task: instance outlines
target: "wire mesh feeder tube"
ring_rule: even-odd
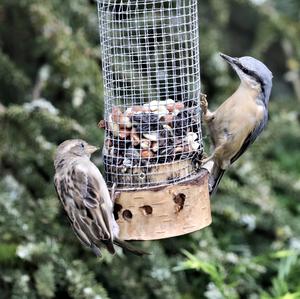
[[[105,128],[104,163],[107,183],[110,188],[114,183],[121,196],[115,201],[121,203],[123,209],[128,195],[148,189],[149,195],[143,193],[143,199],[146,195],[151,199],[154,188],[163,187],[159,192],[170,186],[176,186],[176,192],[185,185],[189,186],[194,177],[202,176],[198,162],[201,158],[203,151],[201,129],[201,112],[199,100],[200,90],[199,42],[198,29],[197,0],[98,0],[98,10],[105,98]],[[146,213],[141,209],[135,209],[146,217],[155,217],[155,213]],[[131,207],[141,207],[138,199],[130,203]],[[193,199],[199,196],[196,192],[189,194]],[[130,222],[135,215],[127,218],[125,213],[124,219]],[[200,202],[195,200],[192,204],[196,205]],[[145,224],[146,218],[139,221]],[[120,222],[121,233],[123,223]],[[128,237],[135,238],[129,233]],[[175,233],[180,235],[183,231]],[[201,180],[204,185],[206,180]]]

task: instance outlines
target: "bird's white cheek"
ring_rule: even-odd
[[[233,67],[239,77],[242,82],[245,81],[245,75],[237,66],[233,65]]]
[[[257,82],[253,80],[249,80],[249,86],[253,89],[259,91],[260,91],[260,86]]]
[[[244,76],[243,81],[246,86],[252,90],[257,91],[255,92],[260,92],[261,88],[259,83],[255,80],[248,76]]]

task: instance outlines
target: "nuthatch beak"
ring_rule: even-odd
[[[230,64],[231,64],[231,65],[236,63],[238,60],[237,58],[234,58],[222,53],[220,53],[220,56],[226,61]]]

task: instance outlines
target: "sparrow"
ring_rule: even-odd
[[[201,97],[200,103],[204,117],[204,121],[208,126],[214,147],[212,155],[202,161],[203,165],[209,161],[213,161],[213,165],[209,181],[211,194],[215,193],[218,185],[225,171],[233,163],[243,154],[262,132],[266,125],[268,120],[268,107],[272,86],[272,74],[265,64],[253,57],[247,56],[236,58],[220,53],[220,55],[234,70],[240,78],[240,84],[237,90],[227,99],[213,112],[209,111],[207,102],[205,97]]]
[[[54,183],[56,191],[74,231],[74,232],[82,244],[90,248],[95,253],[97,257],[101,257],[101,248],[105,247],[111,254],[115,253],[114,244],[137,255],[143,255],[148,253],[141,250],[134,248],[127,243],[118,238],[119,228],[114,218],[113,211],[113,202],[109,193],[106,183],[99,170],[90,160],[91,154],[98,150],[99,148],[88,144],[85,140],[73,139],[65,141],[59,145],[56,151],[54,159],[55,174],[54,179]]]

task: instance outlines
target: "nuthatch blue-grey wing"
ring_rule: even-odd
[[[224,54],[220,54],[223,59],[229,63],[239,76],[241,82],[237,90],[224,102],[220,106],[216,111],[210,112],[207,108],[207,102],[205,98],[201,98],[201,104],[205,121],[208,126],[214,147],[212,155],[203,161],[203,164],[212,159],[214,163],[211,171],[210,182],[210,193],[214,194],[225,170],[242,155],[261,133],[267,124],[268,116],[268,104],[272,86],[272,73],[264,64],[255,58],[249,57],[233,58]]]

